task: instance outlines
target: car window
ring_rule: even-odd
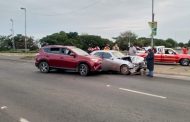
[[[126,56],[122,53],[118,51],[114,51],[113,53],[112,51],[112,55],[113,55],[118,58],[121,58]]]
[[[165,54],[175,54],[175,52],[174,51],[170,49],[166,49],[165,52]]]
[[[76,48],[72,48],[72,51],[79,55],[86,56],[90,55],[89,54],[83,50],[75,47]]]
[[[103,53],[103,58],[108,59],[110,59],[112,57],[110,53]]]
[[[61,48],[61,53],[65,55],[69,55],[72,54],[72,51],[66,48]]]
[[[50,51],[50,49],[48,48],[43,48],[44,52],[49,53]]]
[[[98,57],[102,58],[102,52],[96,52],[94,55]]]
[[[60,48],[50,48],[50,53],[52,53],[59,54],[60,52]]]

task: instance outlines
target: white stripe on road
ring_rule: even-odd
[[[167,97],[157,95],[143,92],[133,90],[122,88],[118,88],[121,90],[122,90],[126,91],[140,94],[150,96],[159,98],[166,99]]]
[[[9,107],[5,106],[3,106],[2,105],[1,110],[7,109]]]
[[[20,122],[30,122],[24,118],[20,118]]]
[[[110,87],[110,85],[105,85],[108,87]]]

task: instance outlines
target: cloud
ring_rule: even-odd
[[[15,33],[23,33],[24,31],[23,22],[24,24],[24,16],[23,11],[20,10],[20,7],[27,7],[27,28],[28,35],[31,35],[37,38],[62,30],[67,32],[72,31],[77,31],[80,33],[85,32],[91,34],[98,34],[104,37],[112,38],[114,36],[118,36],[122,32],[127,30],[131,30],[136,33],[140,36],[149,36],[150,30],[148,26],[148,21],[151,21],[151,0],[147,1],[147,0],[96,0],[93,1],[89,0],[77,0],[79,1],[70,0],[14,0],[14,2],[11,0],[0,0],[0,14],[2,19],[0,21],[0,28],[1,26],[0,34],[5,34],[5,35],[10,33],[10,18],[13,18],[15,22]],[[161,0],[157,1],[155,0],[155,20],[158,21],[158,38],[170,38],[186,40],[187,41],[190,37],[186,34],[182,34],[185,33],[190,32],[190,22],[189,24],[190,16],[189,6],[190,2],[189,0],[178,1],[180,0]]]

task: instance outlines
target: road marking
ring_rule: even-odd
[[[110,85],[105,85],[108,87],[110,87]]]
[[[3,106],[2,105],[1,110],[7,109],[9,107],[5,106]]]
[[[30,122],[24,118],[20,118],[20,122]]]
[[[126,91],[140,94],[154,97],[165,99],[167,99],[167,97],[157,95],[143,92],[133,90],[122,88],[118,88],[121,90],[122,90]]]

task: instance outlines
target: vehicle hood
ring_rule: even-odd
[[[128,60],[124,60],[121,58],[117,58],[113,59],[113,61],[118,63],[121,64],[125,64],[129,66],[131,68],[135,67],[134,66],[133,63]]]
[[[125,60],[130,62],[134,64],[136,64],[144,62],[144,58],[139,56],[125,56],[127,57],[122,57],[121,60]]]
[[[190,54],[177,54],[178,56],[182,58],[186,58],[190,59]]]

